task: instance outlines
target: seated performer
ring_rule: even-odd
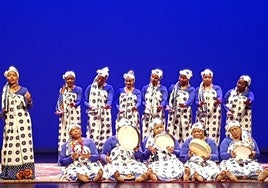
[[[90,181],[97,182],[102,179],[103,172],[101,163],[99,161],[99,156],[96,147],[94,143],[91,139],[85,138],[82,137],[82,132],[80,126],[77,124],[69,124],[67,128],[68,132],[70,136],[67,142],[62,145],[61,153],[59,154],[58,161],[59,165],[66,167],[63,172],[61,179],[67,179],[65,180],[75,181],[88,182]]]
[[[226,129],[228,132],[227,136],[223,140],[220,145],[220,156],[222,160],[219,167],[223,170],[227,170],[231,172],[235,175],[237,179],[256,179],[260,181],[264,181],[268,176],[268,171],[263,168],[256,160],[256,159],[260,157],[260,152],[256,141],[252,138],[248,132],[242,129],[241,125],[238,121],[234,120],[228,122]]]
[[[183,163],[179,159],[180,148],[177,140],[171,135],[165,132],[165,127],[163,122],[160,118],[156,118],[150,123],[149,127],[150,131],[150,136],[146,137],[142,145],[144,153],[144,159],[147,160],[148,165],[148,169],[147,174],[149,179],[154,180],[170,181],[180,179],[183,175]]]
[[[117,130],[117,134],[108,138],[103,147],[102,154],[102,158],[105,163],[104,168],[104,172],[103,177],[106,179],[115,180],[119,182],[129,181],[132,180],[138,182],[147,180],[147,173],[146,175],[147,168],[144,163],[140,162],[142,155],[141,149],[139,147],[140,136],[139,132],[135,127],[131,125],[131,122],[127,119],[124,118],[116,123]]]
[[[231,180],[236,180],[232,173],[227,171],[220,171],[220,169],[215,162],[219,161],[218,148],[216,142],[212,139],[206,136],[205,128],[201,122],[197,122],[192,125],[191,130],[191,136],[182,144],[180,156],[181,161],[185,162],[184,177],[184,181],[195,180],[200,182],[212,180],[221,181],[227,178]]]

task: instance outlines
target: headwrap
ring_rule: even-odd
[[[251,83],[251,78],[247,75],[243,75],[239,77],[241,78],[239,79],[241,79],[247,82],[249,87]]]
[[[193,76],[192,71],[188,69],[186,69],[179,71],[180,76],[181,75],[185,75],[186,76],[188,80]]]
[[[103,67],[105,68],[99,69],[95,72],[99,75],[98,76],[108,77],[109,75],[109,68],[107,67]]]
[[[212,78],[213,76],[213,72],[209,69],[205,69],[205,70],[201,72],[201,76],[203,77],[205,75],[209,75],[210,74]]]
[[[153,120],[149,125],[149,129],[152,130],[153,130],[155,125],[159,124],[163,124],[163,122],[160,118],[157,118],[153,119]]]
[[[7,78],[8,73],[12,71],[16,73],[19,79],[19,73],[17,69],[18,68],[13,67],[15,66],[10,66],[9,69],[4,72],[4,76]]]
[[[151,71],[151,74],[155,74],[161,79],[163,75],[163,71],[159,69],[155,69]]]
[[[122,118],[122,119],[116,122],[116,130],[117,130],[122,127],[125,126],[132,126],[131,122],[127,119],[126,118]]]
[[[229,129],[235,126],[237,126],[241,128],[241,127],[240,123],[236,120],[233,120],[228,122],[226,127],[226,131],[227,131],[231,130]]]
[[[66,73],[62,75],[62,78],[65,79],[69,76],[73,76],[75,79],[76,76],[74,72],[72,71],[66,71],[68,72],[64,72]]]
[[[193,129],[198,128],[196,129],[200,129],[204,131],[205,131],[205,127],[204,126],[201,122],[197,122],[193,124],[192,123],[191,130],[192,133]]]
[[[123,77],[124,79],[129,78],[135,80],[135,75],[133,70],[129,70],[128,72],[123,75]]]
[[[81,126],[77,124],[69,124],[67,127],[67,132],[70,133],[70,132],[72,129],[72,128],[76,127],[81,128]]]

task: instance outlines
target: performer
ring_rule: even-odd
[[[202,80],[199,87],[196,88],[196,93],[195,102],[198,108],[197,107],[196,116],[196,122],[202,122],[206,129],[206,132],[210,138],[214,139],[214,140],[218,146],[220,141],[221,119],[221,110],[222,94],[222,90],[220,86],[216,85],[213,84],[213,72],[209,69],[205,69],[205,70],[201,72]]]
[[[3,87],[2,98],[2,112],[4,120],[3,142],[1,156],[1,166],[2,172],[0,176],[1,179],[15,180],[28,179],[34,179],[35,177],[34,153],[33,146],[33,141],[32,128],[31,117],[29,111],[33,103],[31,95],[27,88],[20,85],[19,82],[19,72],[14,66],[10,66],[8,70],[4,74],[7,80],[7,84]]]
[[[227,128],[228,134],[223,140],[220,145],[220,156],[222,160],[219,167],[223,170],[227,170],[233,173],[236,177],[236,179],[256,179],[263,182],[268,175],[267,169],[266,171],[256,160],[260,157],[260,152],[258,146],[256,142],[247,131],[243,129],[240,123],[236,120],[231,120],[233,121],[228,121]],[[239,152],[238,147],[242,147],[242,152]]]
[[[130,124],[135,126],[137,130],[140,130],[140,125],[139,118],[140,118],[138,110],[141,104],[141,92],[139,89],[135,88],[135,77],[134,72],[132,69],[123,75],[123,77],[125,81],[125,87],[118,90],[116,96],[116,106],[118,110],[118,113],[116,121],[117,122],[124,118],[128,119],[128,120],[132,123]]]
[[[67,130],[69,134],[69,140],[62,145],[61,153],[59,154],[58,161],[59,165],[67,167],[63,171],[61,178],[66,180],[73,181],[90,182],[88,181],[98,182],[102,177],[103,173],[102,166],[99,160],[100,158],[96,147],[94,143],[91,139],[82,137],[82,133],[80,125],[76,124],[68,124]]]
[[[80,106],[82,97],[82,88],[79,86],[75,85],[76,76],[74,72],[72,71],[68,71],[62,76],[64,80],[64,85],[60,88],[59,95],[56,107],[56,112],[55,112],[59,117],[59,126],[58,147],[58,153],[60,153],[62,144],[64,144],[67,140],[69,136],[69,134],[67,130],[67,125],[74,123],[75,124],[81,125],[81,110]]]
[[[236,120],[239,122],[243,129],[247,130],[250,134],[252,131],[252,111],[251,107],[253,102],[254,102],[254,93],[250,90],[251,78],[247,75],[242,75],[238,80],[235,88],[231,89],[225,94],[224,99],[224,107],[227,113],[226,114],[226,123],[227,125],[230,120]]]
[[[102,153],[102,158],[105,162],[104,171],[104,178],[106,179],[115,180],[119,182],[123,182],[127,180],[133,180],[138,182],[145,181],[149,178],[146,173],[147,169],[145,164],[141,162],[142,158],[142,152],[138,145],[133,147],[135,148],[127,148],[121,143],[125,141],[128,145],[132,145],[131,142],[135,141],[132,136],[136,136],[137,145],[139,144],[140,135],[138,131],[136,131],[136,135],[124,135],[130,132],[123,132],[124,138],[128,138],[130,140],[120,140],[119,133],[122,134],[120,129],[124,129],[126,125],[127,126],[133,127],[136,129],[131,123],[128,119],[124,118],[118,121],[116,126],[117,128],[117,135],[112,136],[105,142]]]
[[[87,109],[88,121],[87,131],[86,133],[87,137],[93,139],[99,152],[101,152],[104,143],[112,134],[112,123],[111,110],[114,92],[114,90],[112,86],[106,83],[109,75],[109,67],[104,67],[104,68],[97,70],[97,75],[94,80],[92,84],[87,87],[85,93],[85,105]]]
[[[163,85],[161,85],[160,80],[162,79],[163,75],[163,71],[159,69],[155,69],[151,71],[150,83],[142,88],[142,98],[143,104],[145,107],[141,120],[142,120],[142,137],[143,139],[150,134],[149,128],[149,124],[151,123],[154,118],[158,118],[162,119],[165,124],[165,115],[164,110],[166,106],[168,96],[168,92],[166,87]]]
[[[168,181],[180,179],[183,175],[183,168],[184,170],[183,164],[179,159],[180,148],[177,140],[171,135],[165,133],[165,127],[162,119],[156,118],[151,122],[150,127],[151,133],[143,142],[142,146],[144,153],[144,160],[147,160],[148,168],[147,174],[149,179],[153,180],[157,180]],[[166,137],[172,140],[170,147],[167,143],[167,148],[161,148],[161,146],[157,145],[157,141],[156,138],[160,135],[164,137],[168,136]]]
[[[192,71],[188,69],[184,69],[184,70],[179,71],[179,81],[175,84],[171,85],[169,89],[170,94],[169,97],[169,102],[167,108],[168,113],[169,111],[168,118],[167,129],[169,133],[170,134],[174,136],[179,142],[181,144],[188,138],[190,134],[190,129],[189,131],[192,121],[192,110],[191,106],[194,101],[195,95],[195,89],[190,84],[190,79],[192,76]]]
[[[195,122],[191,127],[191,136],[182,144],[180,156],[181,161],[185,163],[184,176],[184,181],[195,180],[200,182],[213,180],[214,181],[222,181],[226,179],[235,180],[234,176],[231,172],[227,171],[221,171],[216,162],[219,162],[218,147],[214,140],[207,136],[205,126],[200,122]],[[193,143],[196,144],[197,149],[192,146]]]

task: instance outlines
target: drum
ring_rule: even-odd
[[[126,150],[130,151],[139,146],[140,142],[140,135],[138,131],[135,127],[127,125],[124,125],[118,129],[117,137],[120,145],[121,146]]]
[[[155,136],[155,145],[156,145],[158,149],[160,149],[164,151],[167,150],[167,147],[173,147],[173,149],[175,144],[174,139],[170,134],[166,133],[162,133]]]
[[[192,139],[189,145],[189,148],[192,153],[196,156],[208,158],[209,157],[211,153],[211,149],[209,145],[203,140],[199,139]]]
[[[239,159],[248,159],[250,154],[251,154],[252,151],[249,146],[242,145],[238,145],[234,147],[232,151],[236,153],[236,158]]]

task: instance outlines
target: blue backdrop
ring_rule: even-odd
[[[242,0],[235,1],[195,0],[143,1],[139,0],[119,1],[92,0],[88,1],[68,1],[35,0],[19,1],[0,1],[0,75],[12,64],[20,70],[20,83],[29,88],[34,100],[34,105],[31,110],[34,138],[34,145],[37,152],[57,152],[58,120],[54,113],[59,87],[63,84],[62,75],[66,70],[74,70],[77,75],[77,82],[84,90],[92,81],[96,74],[96,70],[105,66],[110,67],[110,75],[108,82],[114,86],[115,90],[124,85],[122,74],[132,68],[136,74],[136,87],[140,89],[144,85],[148,83],[151,69],[160,68],[164,71],[163,84],[169,86],[178,80],[178,71],[184,68],[192,69],[194,75],[190,82],[194,87],[198,86],[201,80],[200,73],[204,68],[211,68],[215,74],[214,83],[220,85],[224,93],[229,89],[234,87],[239,76],[246,73],[252,77],[252,84],[251,89],[255,94],[256,100],[253,106],[253,135],[259,144],[261,151],[268,151],[268,139],[264,139],[268,132],[267,120],[268,114],[267,86],[268,34],[268,1],[252,1]],[[86,122],[85,109],[82,105],[83,130],[85,130]],[[5,79],[3,75],[0,79],[0,86],[5,85]],[[113,114],[115,118],[116,110],[113,105]],[[0,135],[4,129],[0,128]]]

